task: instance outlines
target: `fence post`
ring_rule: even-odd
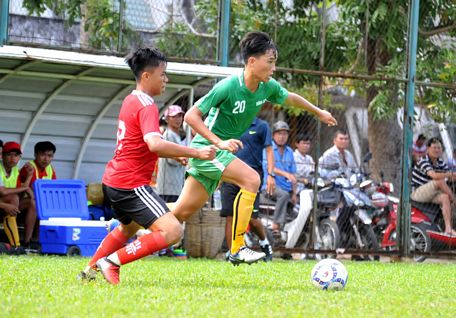
[[[221,66],[228,66],[229,58],[229,40],[230,18],[230,0],[220,0],[219,4],[220,10],[220,26],[219,39],[218,58]]]
[[[313,186],[313,216],[312,216],[314,223],[311,239],[314,245],[314,249],[320,248],[319,243],[321,241],[319,233],[319,227],[317,215],[318,199],[317,195],[318,193],[318,187],[316,181]],[[319,68],[322,72],[324,70],[325,60],[326,28],[326,1],[323,1],[322,14],[322,19],[320,29],[320,51]],[[321,152],[321,122],[317,120],[317,131],[318,141],[316,145],[315,175],[318,179],[319,175],[319,159]],[[318,107],[323,108],[323,91],[324,77],[322,74],[320,77],[318,95]]]
[[[122,51],[123,31],[124,25],[124,19],[125,1],[123,0],[119,0],[119,28],[117,49],[117,53],[123,52]]]
[[[7,41],[8,37],[8,30],[9,10],[9,0],[0,0],[0,46],[4,45]]]
[[[411,149],[413,141],[413,126],[414,104],[416,73],[416,60],[418,32],[419,8],[420,0],[412,0],[409,12],[409,21],[407,57],[407,82],[406,99],[404,115],[402,161],[402,172],[401,199],[397,229],[398,231],[398,248],[402,256],[410,256],[410,237],[411,215],[410,195],[411,167]]]

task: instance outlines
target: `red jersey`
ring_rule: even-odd
[[[38,169],[34,169],[30,183],[31,186],[33,187],[34,182],[38,179],[42,179],[46,177],[48,177],[46,170],[46,168],[42,170],[35,164]],[[26,168],[23,166],[20,170],[20,179],[22,183],[26,180],[27,174]],[[52,176],[51,174],[50,179],[54,180],[58,178],[56,178],[56,174],[54,169],[51,165],[52,172]]]
[[[124,99],[119,115],[118,129],[117,134],[117,145],[113,159],[109,161],[106,167],[102,182],[108,186],[123,189],[131,189],[149,184],[158,156],[157,154],[150,151],[144,139],[146,136],[151,134],[161,136],[159,128],[159,113],[152,97],[140,91],[135,90]]]

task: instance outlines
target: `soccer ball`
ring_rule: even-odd
[[[345,267],[342,263],[337,260],[333,259],[324,259],[317,263],[314,267],[311,273],[311,279],[313,284],[320,289],[325,290],[342,290],[345,286],[347,282],[348,277],[348,273]]]

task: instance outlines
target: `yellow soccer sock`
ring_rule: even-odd
[[[249,223],[251,216],[255,199],[257,194],[241,189],[237,195],[234,201],[233,208],[232,231],[232,236],[231,253],[237,253],[241,247],[245,245],[244,240],[244,235]]]
[[[19,234],[17,225],[16,218],[15,216],[5,216],[3,222],[4,229],[5,233],[7,236],[11,245],[14,246],[20,246]]]

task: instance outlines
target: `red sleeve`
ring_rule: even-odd
[[[159,114],[158,109],[155,104],[154,105],[148,106],[141,109],[138,114],[138,118],[141,131],[143,136],[144,136],[149,133],[157,133],[161,135],[159,127]]]
[[[52,167],[52,178],[53,180],[57,179],[56,174],[54,169]]]
[[[27,174],[26,169],[25,171],[25,167],[22,167],[20,170],[19,177],[18,179],[22,182],[24,182],[26,178]]]
[[[21,184],[21,179],[19,176],[17,179],[16,188],[22,187],[21,186],[22,182]]]

